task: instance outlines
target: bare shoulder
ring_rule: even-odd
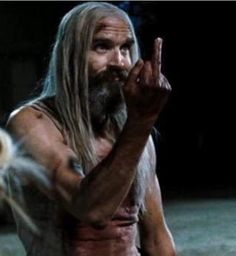
[[[41,164],[45,166],[49,169],[55,169],[59,162],[60,163],[65,162],[65,165],[68,161],[69,157],[74,156],[74,152],[70,148],[65,142],[63,137],[61,133],[55,125],[53,121],[43,112],[35,109],[30,106],[25,106],[16,110],[11,114],[7,124],[7,129],[13,137],[23,147],[25,151]]]
[[[45,114],[44,113],[29,106],[24,106],[19,108],[12,112],[7,123],[7,128],[10,133],[17,138],[19,137],[26,136],[35,136],[40,134],[41,138],[46,140],[47,142],[47,137],[50,137],[50,140],[54,139],[53,138],[62,140],[62,136],[50,118]]]

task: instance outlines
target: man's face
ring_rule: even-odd
[[[116,17],[106,17],[98,22],[93,39],[92,45],[88,55],[89,57],[88,61],[89,67],[89,83],[90,105],[92,118],[97,122],[110,115],[114,115],[124,105],[123,96],[121,88],[125,82],[132,64],[131,61],[130,50],[133,43],[132,35],[128,24],[120,18]]]
[[[130,49],[133,43],[132,35],[129,27],[127,23],[120,18],[116,17],[106,17],[98,22],[93,39],[92,46],[89,52],[89,66],[90,74],[95,75],[101,72],[114,68],[129,71],[131,67]]]

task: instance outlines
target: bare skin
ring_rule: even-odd
[[[161,50],[162,42],[159,38],[155,40],[153,56],[152,60],[144,62],[140,60],[132,67],[129,51],[132,41],[130,30],[128,26],[122,19],[115,17],[109,17],[101,20],[97,28],[89,55],[90,72],[99,72],[111,66],[130,71],[128,79],[123,88],[124,95],[128,113],[128,118],[124,128],[116,143],[112,145],[106,138],[98,137],[96,143],[97,154],[102,160],[90,172],[87,176],[78,175],[69,164],[71,157],[77,157],[72,150],[64,143],[64,139],[51,120],[45,115],[29,107],[24,108],[13,114],[8,123],[8,128],[15,137],[22,140],[24,147],[36,161],[45,166],[49,173],[49,177],[53,177],[53,181],[55,188],[52,193],[48,191],[49,195],[59,199],[67,210],[78,220],[91,225],[105,227],[129,193],[136,174],[136,168],[149,137],[152,128],[167,100],[171,87],[161,74]],[[147,255],[174,256],[175,252],[172,238],[166,225],[163,213],[160,190],[157,178],[153,177],[149,185],[152,189],[152,193],[147,191],[145,201],[147,210],[140,218],[141,241],[142,249]],[[153,145],[149,145],[150,159],[153,173],[155,173],[155,152]]]

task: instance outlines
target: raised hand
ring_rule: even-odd
[[[128,113],[128,118],[133,119],[138,119],[135,121],[142,121],[151,120],[155,121],[158,116],[166,103],[169,95],[171,91],[171,86],[167,80],[161,72],[161,64],[162,42],[162,38],[156,38],[154,44],[154,49],[151,61],[145,61],[139,60],[135,65],[130,72],[127,82],[123,88],[124,95],[126,102]]]

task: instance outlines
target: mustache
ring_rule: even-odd
[[[91,84],[98,84],[106,82],[106,83],[115,82],[125,83],[128,77],[129,72],[125,70],[112,67],[100,72],[97,74],[93,76],[91,76],[90,81]]]

